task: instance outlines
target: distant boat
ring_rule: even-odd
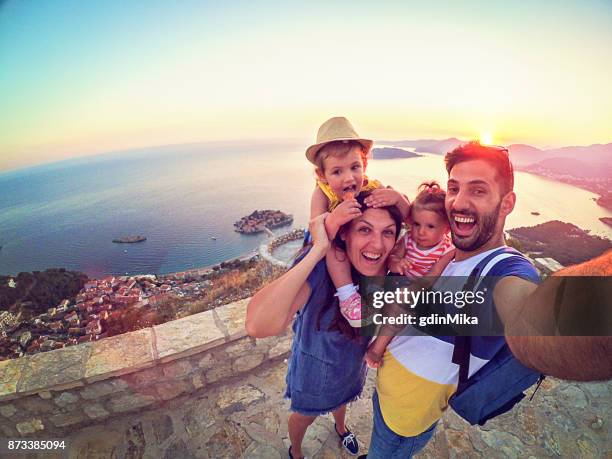
[[[137,235],[133,236],[129,236],[118,238],[112,240],[113,243],[135,243],[145,241],[147,238],[143,236]]]
[[[535,216],[539,216],[540,214],[539,212],[535,211],[531,212],[531,214]]]
[[[211,236],[210,239],[215,240],[217,240],[217,237],[213,236]]]

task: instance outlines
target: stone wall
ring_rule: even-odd
[[[304,229],[295,229],[260,245],[259,253],[262,258],[275,266],[283,267],[287,268],[290,265],[280,260],[276,259],[273,255],[274,250],[285,243],[298,239],[303,239],[305,231]]]
[[[6,437],[62,436],[69,430],[104,421],[126,413],[138,411],[191,392],[202,391],[229,378],[246,373],[269,359],[279,358],[289,353],[291,338],[289,333],[279,337],[256,339],[246,336],[244,329],[244,319],[249,298],[208,311],[149,328],[92,342],[15,359],[0,361],[0,434]]]

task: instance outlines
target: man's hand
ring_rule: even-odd
[[[339,204],[331,213],[326,220],[327,233],[330,239],[333,239],[341,226],[349,222],[362,214],[361,207],[355,198],[348,199]]]
[[[374,369],[379,368],[381,364],[382,357],[382,353],[380,353],[373,348],[375,347],[371,345],[367,350],[364,358],[368,367]]]
[[[368,207],[377,208],[390,206],[397,205],[402,199],[402,195],[397,191],[389,187],[387,188],[379,188],[372,191],[370,195],[363,201]]]
[[[612,250],[602,256],[578,265],[566,268],[547,278],[537,287],[527,281],[513,277],[504,278],[497,283],[494,293],[495,302],[506,331],[506,340],[513,354],[525,365],[548,375],[563,379],[586,381],[608,380],[612,378],[612,336],[604,330],[610,323],[610,299],[612,295],[612,284],[608,280],[612,273]],[[599,336],[576,335],[562,336],[565,324],[575,326],[587,317],[589,326],[596,325],[604,329]],[[601,283],[594,284],[593,277],[602,277]],[[580,276],[592,276],[585,279]]]

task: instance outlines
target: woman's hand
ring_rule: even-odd
[[[397,191],[389,187],[387,188],[379,188],[372,191],[370,195],[366,198],[364,202],[368,207],[377,208],[390,206],[397,205],[400,201],[402,199],[402,195]]]
[[[325,220],[330,214],[327,212],[316,217],[309,222],[309,230],[313,239],[313,246],[311,250],[315,251],[320,258],[323,258],[326,254],[330,247],[330,243],[325,226]]]
[[[410,262],[404,258],[400,258],[393,256],[389,256],[388,261],[388,270],[394,273],[397,273],[403,275],[407,275],[410,270],[412,266]]]

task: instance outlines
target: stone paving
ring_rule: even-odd
[[[222,385],[208,386],[199,392],[172,400],[157,408],[76,431],[68,436],[69,452],[64,457],[83,459],[115,458],[120,459],[152,458],[175,459],[208,458],[285,458],[288,446],[286,418],[288,402],[283,398],[286,361],[276,360],[260,366],[244,378],[223,381]],[[434,439],[419,456],[426,458],[498,457],[519,458],[561,457],[582,458],[612,458],[611,428],[612,383],[569,383],[547,378],[532,402],[524,401],[515,409],[481,428],[470,427],[449,410],[439,425]],[[309,457],[326,459],[351,457],[341,451],[333,426],[332,417],[320,417],[309,429],[303,446]],[[373,390],[375,374],[371,371],[363,396],[349,407],[348,424],[360,440],[363,453],[367,450],[371,426],[371,395]],[[54,456],[33,454],[10,456],[29,458]]]

